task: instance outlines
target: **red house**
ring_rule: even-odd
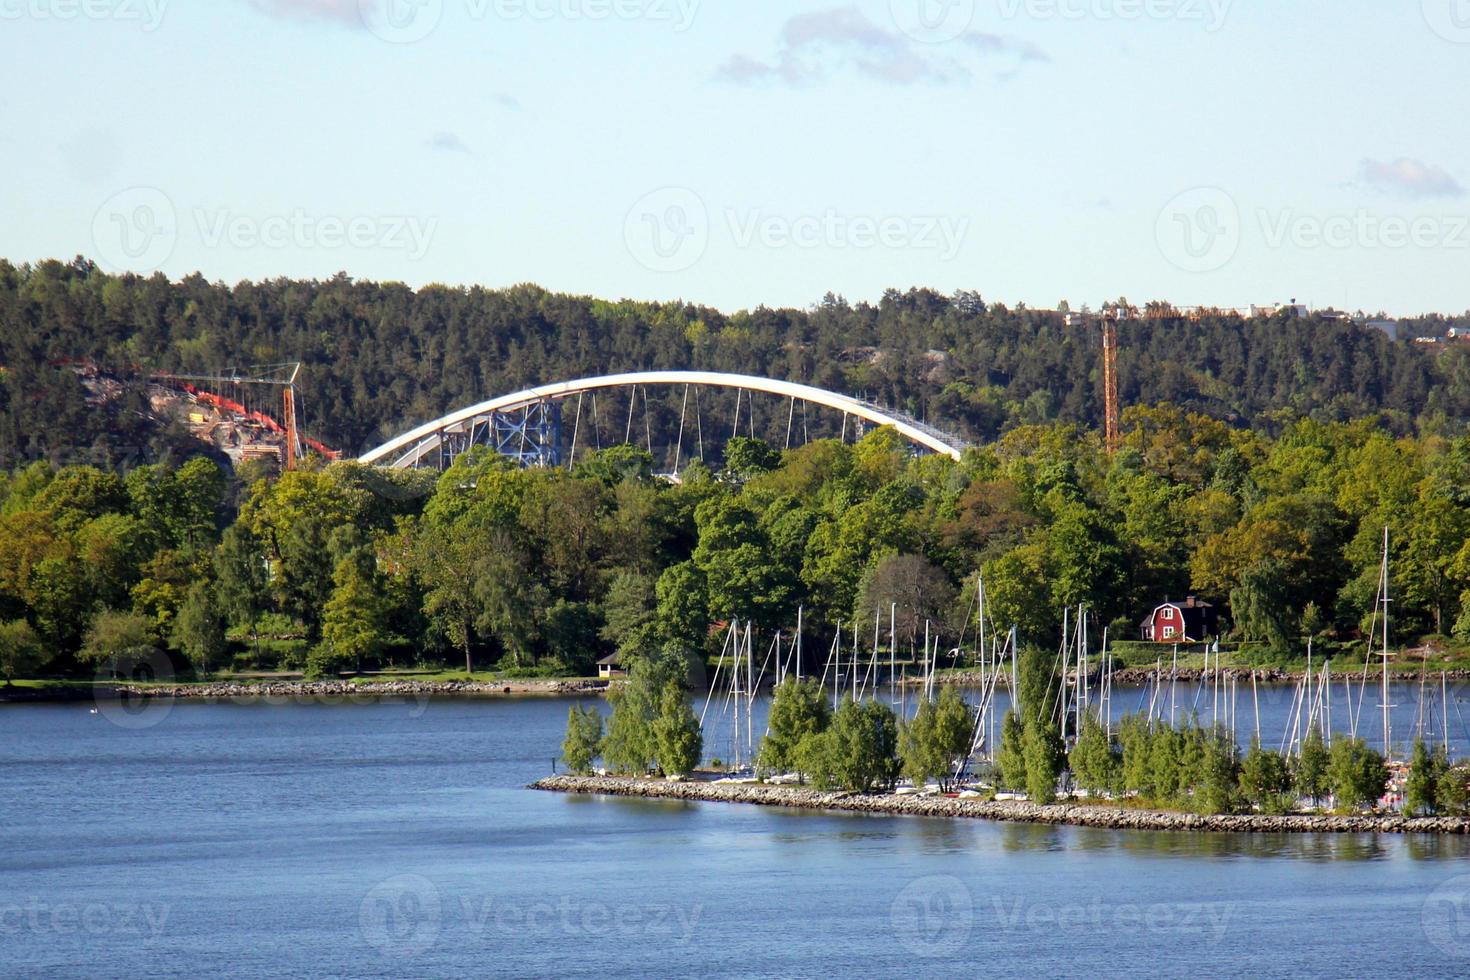
[[[1142,638],[1145,642],[1170,643],[1190,643],[1203,642],[1218,634],[1218,615],[1213,606],[1193,596],[1182,602],[1167,602],[1161,605],[1141,624]]]

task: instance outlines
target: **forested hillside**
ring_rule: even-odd
[[[1096,433],[1096,336],[1055,314],[987,307],[973,295],[891,294],[875,307],[829,300],[814,310],[735,313],[556,296],[529,286],[498,292],[333,282],[223,285],[108,277],[85,265],[0,268],[4,461],[0,468],[0,669],[66,673],[168,648],[203,672],[233,664],[333,670],[428,661],[586,673],[601,653],[708,655],[731,618],[788,629],[801,609],[812,641],[896,607],[910,645],[931,621],[952,644],[974,629],[974,574],[984,570],[993,622],[1050,646],[1066,608],[1081,605],[1123,637],[1162,599],[1193,593],[1221,605],[1227,634],[1280,658],[1299,653],[1307,636],[1357,637],[1374,615],[1382,534],[1389,527],[1396,632],[1470,635],[1470,363],[1453,344],[1434,354],[1352,326],[1307,320],[1136,321],[1125,325],[1123,449],[1106,454]],[[350,451],[452,406],[534,382],[619,369],[699,367],[776,375],[869,395],[966,432],[980,444],[961,459],[914,457],[896,433],[879,429],[855,444],[821,439],[783,453],[757,439],[732,439],[722,461],[691,465],[678,485],[657,478],[655,454],[624,444],[579,458],[573,470],[523,470],[477,449],[444,473],[378,471],[349,463],[230,474],[189,448],[184,434],[150,429],[141,385],[96,408],[72,367],[85,360],[124,380],[172,370],[298,358],[308,363],[307,426]],[[143,451],[118,468],[129,440]]]
[[[37,458],[111,465],[166,456],[182,437],[145,424],[139,379],[154,370],[201,372],[237,365],[299,360],[305,363],[302,413],[307,431],[352,454],[445,411],[529,385],[618,370],[693,368],[763,374],[862,395],[986,443],[1020,424],[1060,421],[1096,426],[1100,409],[1098,339],[1092,328],[1067,327],[1059,314],[988,304],[976,293],[889,292],[876,306],[829,297],[811,309],[724,312],[688,303],[633,303],[552,294],[530,285],[503,290],[408,287],[335,278],[327,282],[278,280],[229,286],[203,280],[110,276],[81,260],[18,267],[0,260],[0,466],[9,468]],[[1123,327],[1120,382],[1124,404],[1172,403],[1233,424],[1277,431],[1293,416],[1340,421],[1379,411],[1399,435],[1470,417],[1470,356],[1457,345],[1426,351],[1352,324],[1279,319],[1137,320]],[[127,395],[99,410],[87,407],[85,388],[67,365],[91,362],[123,382]],[[655,446],[667,441],[678,416],[671,391],[652,417]],[[704,410],[729,414],[735,396],[711,394]]]

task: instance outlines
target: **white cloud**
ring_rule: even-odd
[[[717,71],[720,78],[737,83],[772,81],[798,86],[822,81],[846,65],[865,77],[893,84],[942,83],[970,78],[981,59],[1003,59],[1012,74],[1021,64],[1050,60],[1036,46],[1014,38],[969,30],[949,45],[924,45],[900,31],[877,24],[854,5],[790,17],[783,28],[777,50],[769,60],[742,54],[733,55]]]
[[[471,154],[472,152],[456,133],[448,131],[440,131],[425,141],[425,145],[432,149],[445,152]]]
[[[1466,193],[1465,189],[1454,176],[1439,166],[1408,158],[1401,158],[1391,163],[1369,159],[1363,161],[1360,170],[1360,178],[1367,184],[1381,191],[1414,198],[1447,197],[1459,197]]]

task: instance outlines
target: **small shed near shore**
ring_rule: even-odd
[[[613,655],[603,658],[597,662],[599,679],[609,679],[622,676],[626,673],[622,667],[621,655],[615,652]]]

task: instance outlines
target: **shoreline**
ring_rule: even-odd
[[[229,701],[268,699],[364,699],[403,697],[489,698],[502,697],[587,697],[604,695],[617,680],[582,678],[538,678],[496,682],[384,680],[360,683],[349,681],[274,681],[139,685],[125,683],[92,685],[63,683],[43,688],[0,686],[0,704],[55,703],[136,698]],[[1156,673],[1153,669],[1123,668],[1113,671],[1112,683],[1143,687],[1153,682]],[[1298,683],[1304,673],[1274,667],[1255,671],[1257,681],[1264,686]],[[935,676],[935,685],[976,686],[982,681],[978,672],[968,670]],[[1393,683],[1416,683],[1423,679],[1438,681],[1442,672],[1407,671],[1390,676]],[[1180,669],[1175,676],[1180,683],[1196,683],[1213,676],[1214,670]],[[1249,680],[1253,672],[1246,668],[1221,668],[1221,677]],[[1443,672],[1451,682],[1470,681],[1470,668]],[[899,682],[902,687],[922,686],[922,679],[910,677]]]
[[[995,802],[934,796],[865,795],[851,792],[825,792],[797,787],[699,782],[679,782],[621,777],[561,776],[547,777],[528,786],[531,790],[569,794],[736,804],[858,814],[984,820],[992,822],[1121,830],[1264,834],[1356,834],[1360,833],[1470,835],[1470,818],[1454,817],[1405,818],[1400,816],[1264,815],[1204,815],[1071,804],[1040,805],[1024,802]]]
[[[1298,683],[1307,671],[1276,667],[1270,668],[1222,667],[1218,672],[1222,678],[1249,681],[1253,674],[1261,685],[1284,685]],[[1458,668],[1439,671],[1411,670],[1390,672],[1390,683],[1418,683],[1422,681],[1439,682],[1442,675],[1450,682],[1470,681],[1470,669]],[[1156,668],[1116,668],[1111,675],[1112,684],[1142,687],[1152,683],[1158,672]],[[1164,670],[1164,679],[1174,679],[1181,683],[1196,683],[1213,677],[1218,671],[1201,668],[1181,668],[1176,671]],[[935,683],[974,686],[982,681],[978,671],[966,670],[936,676]],[[1333,673],[1334,683],[1343,676],[1362,677],[1362,669]],[[910,678],[903,682],[905,686],[918,686],[923,684],[921,679]],[[1101,678],[1101,671],[1096,671],[1091,674],[1094,683]]]
[[[204,684],[63,686],[43,688],[0,688],[0,703],[72,703],[80,701],[112,701],[137,698],[144,699],[228,701],[323,699],[433,698],[559,697],[603,695],[608,682],[589,679],[534,679],[497,682],[447,682],[391,681],[356,683],[345,681],[296,681],[251,683],[225,682]]]

